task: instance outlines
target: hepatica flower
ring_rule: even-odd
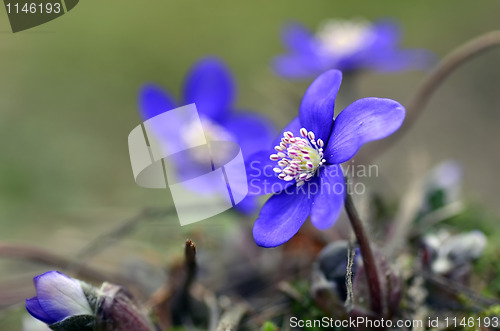
[[[263,207],[253,229],[254,238],[257,244],[264,247],[272,247],[281,245],[295,235],[310,214],[312,223],[319,229],[325,229],[333,225],[342,208],[345,192],[345,182],[340,164],[352,158],[363,144],[386,137],[396,131],[401,125],[405,116],[405,108],[394,100],[378,98],[366,98],[358,100],[347,107],[334,119],[334,107],[335,99],[341,83],[342,75],[339,70],[329,70],[318,77],[307,90],[300,105],[299,114],[283,131],[274,148],[254,154],[247,163],[247,176],[249,183],[249,191],[251,195],[274,194]]]
[[[426,69],[433,61],[434,57],[429,51],[418,49],[404,50],[399,47],[400,37],[400,27],[392,21],[380,21],[372,23],[361,20],[330,20],[323,24],[315,35],[310,32],[303,26],[297,23],[290,24],[285,27],[282,38],[285,45],[289,50],[289,54],[278,56],[273,63],[275,71],[280,75],[291,78],[303,78],[314,77],[329,69],[337,69],[347,72],[362,70],[374,70],[384,72],[414,69]]]
[[[90,331],[94,330],[111,331],[152,331],[157,329],[150,320],[145,309],[122,287],[104,282],[99,289],[80,281],[69,277],[57,271],[49,271],[34,278],[34,282],[37,293],[35,297],[26,300],[26,309],[35,318],[47,324],[53,330],[69,330]]]
[[[34,278],[34,284],[37,292],[37,296],[26,300],[26,309],[32,316],[50,325],[71,317],[87,315],[92,316],[94,314],[85,295],[80,282],[56,271],[49,271]]]
[[[191,141],[204,138],[208,141],[234,141],[240,146],[244,158],[260,150],[271,142],[275,132],[270,122],[263,116],[245,111],[235,111],[235,84],[229,70],[221,60],[213,57],[207,57],[198,61],[187,74],[180,103],[175,102],[173,98],[159,86],[152,84],[144,85],[140,92],[139,101],[140,113],[144,121],[180,105],[195,103],[204,129],[205,137],[199,135],[195,128],[178,128],[173,122],[171,127],[161,128],[157,130],[162,139],[167,139],[178,146],[187,145],[187,141]],[[199,173],[204,160],[208,156],[192,153],[189,160],[182,160],[182,164],[179,168],[179,177],[191,178],[193,173]],[[248,196],[235,207],[243,213],[250,213],[257,207],[256,200]],[[198,187],[195,189],[210,191],[210,184],[205,187]]]

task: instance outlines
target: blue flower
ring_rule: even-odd
[[[249,187],[249,194],[256,195],[275,193],[263,207],[253,229],[254,239],[259,246],[272,247],[283,244],[296,234],[309,215],[313,224],[319,229],[325,229],[333,225],[341,210],[344,201],[345,187],[343,174],[340,164],[352,158],[364,143],[386,137],[396,131],[402,125],[405,115],[405,108],[394,100],[378,98],[366,98],[358,100],[347,107],[334,119],[334,104],[343,76],[339,70],[329,70],[318,77],[307,90],[300,105],[299,116],[286,126],[276,144],[274,150],[262,151],[255,154],[247,161],[247,176]]]
[[[303,78],[314,77],[329,69],[338,69],[343,71],[372,70],[386,72],[413,69],[425,69],[435,60],[431,52],[419,49],[411,50],[403,50],[399,48],[400,34],[400,27],[392,21],[379,21],[372,24],[361,20],[332,20],[324,23],[315,36],[303,26],[297,23],[290,24],[285,27],[282,39],[290,54],[282,55],[275,58],[273,64],[275,71],[280,75],[290,78]]]
[[[235,84],[229,70],[221,60],[213,57],[207,57],[200,60],[195,64],[187,75],[180,104],[186,104],[195,103],[208,141],[234,141],[240,146],[244,158],[260,150],[271,142],[275,132],[270,122],[263,116],[251,112],[235,111],[234,103],[236,94]],[[144,121],[174,108],[178,105],[171,96],[160,87],[153,84],[147,84],[141,89],[139,99],[139,107],[141,115]],[[196,139],[187,127],[182,130],[173,123],[170,128],[158,128],[158,132],[161,136],[177,146],[182,146],[187,139]],[[184,162],[180,170],[179,177],[192,178],[193,173],[198,174],[201,163],[195,154],[189,162]],[[239,211],[248,214],[257,208],[256,198],[247,197],[236,206]],[[213,188],[206,184],[206,188],[198,187],[195,189],[209,191]]]
[[[84,315],[94,315],[80,283],[80,282],[65,275],[57,271],[50,271],[34,277],[34,284],[37,292],[37,296],[26,300],[26,309],[32,316],[50,325],[61,321],[69,317]]]

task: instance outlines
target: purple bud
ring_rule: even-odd
[[[52,324],[72,316],[83,315],[93,315],[93,312],[89,304],[79,281],[71,278],[57,271],[50,271],[34,277],[34,284],[37,292],[37,296],[26,300],[26,309],[32,316],[48,324]]]
[[[137,331],[156,331],[155,327],[148,317],[146,310],[139,304],[125,288],[104,282],[100,290],[101,295],[98,302],[97,319],[98,326],[103,330],[110,331],[128,331],[132,330]]]

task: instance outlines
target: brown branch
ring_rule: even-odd
[[[82,260],[88,259],[96,255],[100,252],[119,240],[132,232],[138,224],[145,220],[163,217],[175,212],[174,208],[163,209],[153,208],[145,208],[136,215],[119,223],[118,226],[114,227],[109,231],[98,236],[89,242],[86,246],[82,248],[76,256],[76,259],[82,264]]]
[[[422,82],[406,107],[407,112],[405,121],[399,130],[389,137],[371,147],[366,157],[362,157],[362,163],[365,163],[381,154],[401,138],[415,123],[423,111],[432,96],[445,79],[459,67],[468,61],[488,50],[500,45],[500,30],[495,30],[479,36],[460,46],[453,51],[438,64]]]
[[[50,252],[45,249],[40,247],[20,244],[0,243],[0,257],[12,259],[19,259],[51,267],[55,267],[59,269],[67,270],[72,265],[78,265],[78,263],[63,256]],[[105,274],[95,269],[88,266],[80,266],[77,272],[75,272],[76,276],[93,281],[100,282],[109,281],[124,284],[128,283],[125,279],[118,275]]]
[[[173,325],[182,325],[184,320],[190,313],[190,304],[191,300],[190,289],[195,277],[197,268],[196,257],[196,245],[188,238],[185,243],[185,255],[184,272],[180,286],[177,292],[173,294],[172,309]]]
[[[460,299],[460,296],[464,296],[473,302],[472,304],[477,311],[482,311],[485,307],[496,306],[500,305],[500,303],[497,299],[484,297],[478,294],[469,288],[453,280],[445,278],[441,276],[433,274],[427,271],[424,271],[423,274],[424,279],[428,281],[437,286],[444,291],[457,297]]]

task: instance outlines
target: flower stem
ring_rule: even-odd
[[[500,46],[500,30],[494,30],[479,36],[458,47],[441,60],[431,72],[426,77],[419,86],[408,104],[406,108],[407,113],[405,121],[400,129],[393,134],[379,143],[372,146],[368,154],[362,157],[363,162],[367,162],[383,153],[403,136],[414,124],[425,108],[431,97],[444,80],[460,66],[479,55],[489,50]]]
[[[378,271],[370,244],[361,220],[355,207],[353,201],[351,194],[346,189],[345,204],[345,209],[349,218],[351,225],[356,236],[363,260],[364,269],[366,273],[371,302],[371,308],[379,317],[383,311],[381,288]]]
[[[172,317],[174,325],[181,325],[185,322],[185,318],[189,315],[190,307],[190,289],[195,277],[197,269],[196,252],[196,244],[188,238],[185,243],[185,269],[184,278],[178,289],[178,292],[174,296],[175,298],[172,303]]]

